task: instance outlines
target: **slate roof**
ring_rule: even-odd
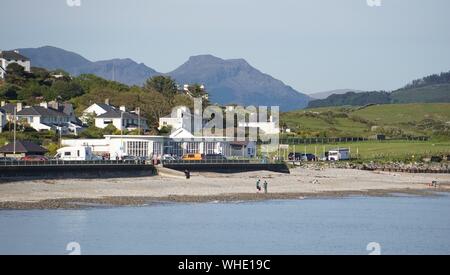
[[[0,54],[0,58],[1,58],[5,59],[9,61],[14,60],[29,61],[30,59],[20,54],[13,51],[1,51]]]
[[[113,106],[103,103],[96,103],[96,105],[97,105],[106,111],[116,110],[117,109]]]
[[[49,151],[41,146],[29,141],[16,141],[16,148],[15,152],[18,153],[47,153],[45,152]],[[14,153],[14,145],[12,142],[0,148],[0,153]]]
[[[49,107],[47,108],[40,106],[30,106],[32,107],[27,107],[22,109],[21,111],[17,113],[17,116],[60,116],[67,117],[68,115],[62,112]]]
[[[121,112],[122,114],[122,111],[115,109],[113,110],[111,110],[101,115],[97,116],[97,118],[120,118],[122,117]],[[128,112],[123,112],[123,119],[137,119],[139,118],[137,114],[132,113]],[[141,117],[141,120],[145,120],[145,119]]]
[[[0,110],[2,110],[7,114],[12,114],[14,111],[14,109],[17,105],[16,104],[8,103],[6,104],[2,107],[0,107]]]

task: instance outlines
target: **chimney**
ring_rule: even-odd
[[[46,102],[42,102],[41,101],[40,106],[46,108],[47,110],[48,106],[48,103]]]
[[[120,111],[125,112],[126,112],[126,108],[123,104],[121,107],[120,105]]]
[[[109,98],[106,98],[104,103],[107,105],[110,105],[110,102]]]
[[[22,110],[23,106],[21,102],[19,102],[17,103],[16,112],[20,112]]]
[[[57,110],[59,110],[59,102],[55,100],[50,102],[49,102],[47,106]]]
[[[1,101],[1,107],[3,107],[7,104],[6,103],[5,101]],[[1,52],[0,51],[0,53],[1,53]]]

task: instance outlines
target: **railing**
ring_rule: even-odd
[[[84,161],[80,160],[79,161],[75,160],[69,160],[71,161],[63,160],[51,160],[45,161],[33,160],[35,161],[29,160],[0,160],[0,167],[5,166],[68,166],[75,165],[79,166],[80,165],[141,165],[146,164],[150,162],[143,160],[88,160]]]
[[[204,159],[202,160],[163,160],[162,163],[164,165],[169,165],[173,164],[177,165],[184,164],[265,164],[284,163],[281,161],[271,161],[267,159]]]

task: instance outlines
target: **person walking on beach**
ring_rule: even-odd
[[[261,190],[261,188],[260,184],[261,180],[258,178],[256,182],[256,186],[257,192],[258,194]]]
[[[267,194],[268,190],[268,182],[265,180],[263,185],[265,194]]]

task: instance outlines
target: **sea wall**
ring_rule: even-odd
[[[169,164],[164,164],[164,167],[180,171],[184,171],[187,170],[193,172],[205,172],[228,173],[235,173],[255,171],[260,171],[264,170],[269,171],[283,173],[290,173],[288,168],[286,164],[282,163],[271,164],[257,163],[171,163]]]
[[[153,165],[145,164],[110,164],[106,165],[94,164],[87,165],[79,164],[73,165],[52,165],[8,166],[0,166],[0,182],[29,179],[33,179],[82,178],[109,178],[132,177],[141,177],[156,175],[156,170]]]

